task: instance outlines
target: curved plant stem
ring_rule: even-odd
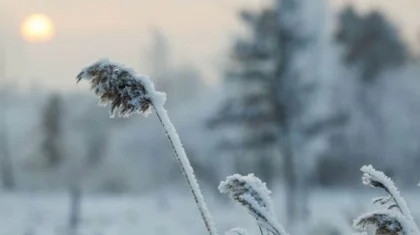
[[[207,229],[210,235],[218,235],[217,230],[216,230],[211,216],[208,210],[202,194],[197,181],[194,175],[193,169],[188,159],[179,137],[173,125],[170,120],[166,110],[162,106],[158,105],[153,105],[155,110],[158,118],[165,131],[172,148],[175,154],[175,156],[180,166],[182,172],[188,184],[201,215]]]

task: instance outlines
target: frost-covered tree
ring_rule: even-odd
[[[85,143],[85,153],[81,156],[70,162],[67,167],[74,176],[70,179],[68,187],[70,196],[68,226],[70,231],[74,233],[77,232],[82,218],[83,185],[100,167],[104,159],[106,154],[109,136],[109,127],[111,123],[110,119],[103,115],[103,113],[96,110],[92,111],[90,105],[77,120],[74,126],[78,127],[77,131],[79,132],[83,139],[83,143]]]
[[[236,41],[232,51],[232,62],[226,74],[225,79],[227,97],[216,117],[210,121],[213,127],[224,127],[230,130],[231,136],[227,135],[222,141],[221,148],[231,150],[240,158],[240,162],[248,163],[247,168],[239,172],[252,171],[259,175],[270,185],[274,178],[278,177],[279,165],[282,164],[286,184],[287,202],[287,218],[294,222],[299,206],[304,205],[306,192],[301,191],[308,187],[307,181],[310,177],[310,171],[305,167],[317,157],[327,143],[324,134],[330,129],[343,121],[342,116],[330,113],[328,109],[320,108],[325,99],[319,97],[325,93],[322,89],[323,85],[316,68],[321,55],[313,56],[319,39],[314,31],[308,30],[306,14],[309,4],[314,4],[314,1],[293,0],[282,0],[276,2],[275,6],[257,12],[245,11],[241,12],[241,18],[249,30],[249,35]],[[299,215],[308,214],[299,211]],[[297,174],[298,170],[305,174]],[[322,23],[316,26],[322,28]],[[317,5],[323,1],[316,1]]]
[[[384,154],[382,151],[386,151],[384,144],[386,136],[384,132],[385,128],[388,124],[382,113],[380,104],[386,95],[381,87],[385,73],[389,73],[404,64],[409,58],[409,53],[397,29],[387,18],[384,14],[378,11],[373,11],[366,14],[359,14],[353,7],[348,6],[339,14],[338,23],[338,27],[335,36],[335,40],[342,48],[344,64],[355,71],[354,82],[354,101],[348,111],[352,118],[353,127],[344,138],[348,144],[349,157],[353,159],[354,167],[360,164],[366,164],[368,159],[379,157]]]
[[[9,135],[8,120],[7,116],[8,112],[8,90],[1,90],[0,96],[2,101],[1,105],[0,122],[0,173],[2,185],[4,189],[9,190],[13,189],[15,186],[15,179],[12,161],[9,144],[10,144]],[[3,84],[7,85],[6,72],[6,66],[5,68],[6,61],[4,48],[2,46],[0,40],[0,80]]]
[[[240,39],[236,42],[232,52],[232,65],[230,70],[226,72],[226,90],[229,95],[214,119],[211,120],[211,126],[237,126],[241,133],[229,139],[223,139],[220,146],[223,149],[227,149],[242,153],[253,153],[240,157],[237,168],[240,172],[253,170],[270,184],[278,171],[278,164],[274,164],[276,156],[269,149],[276,144],[278,128],[277,123],[281,116],[282,110],[276,100],[276,92],[273,86],[276,74],[276,59],[273,51],[277,37],[276,14],[274,9],[270,8],[259,12],[242,11],[241,18],[251,31],[248,39]]]
[[[338,30],[336,34],[336,41],[344,46],[344,61],[350,65],[359,66],[360,77],[365,83],[374,82],[383,71],[403,64],[409,59],[409,54],[405,44],[401,38],[397,29],[386,17],[384,14],[378,11],[373,11],[365,15],[357,13],[352,6],[348,6],[339,14],[339,23]]]
[[[63,149],[61,145],[62,137],[63,133],[62,120],[63,120],[62,115],[62,99],[58,94],[54,94],[49,97],[42,113],[42,130],[44,134],[44,138],[42,144],[42,151],[45,158],[45,162],[47,166],[53,168],[59,166],[63,161]]]

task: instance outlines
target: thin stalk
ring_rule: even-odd
[[[412,214],[405,201],[402,197],[397,190],[398,189],[393,190],[389,189],[387,184],[384,184],[384,188],[387,193],[392,197],[397,207],[401,213],[402,214],[408,219],[408,221],[411,225],[414,233],[415,233],[418,235],[420,235],[420,231],[412,215]]]
[[[258,226],[259,228],[260,234],[263,235],[264,235],[263,231],[260,225]]]
[[[182,172],[186,180],[191,191],[200,213],[207,229],[210,235],[218,235],[214,225],[213,220],[208,210],[198,183],[194,175],[192,167],[188,159],[179,137],[174,126],[173,125],[170,120],[166,110],[162,106],[158,105],[159,106],[153,106],[156,112],[158,118],[164,130],[172,148],[175,154],[175,156],[180,166]]]

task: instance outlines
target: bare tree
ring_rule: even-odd
[[[338,19],[338,27],[335,36],[335,40],[343,49],[343,62],[349,67],[356,69],[356,75],[354,83],[356,85],[354,107],[350,111],[352,115],[354,122],[357,126],[348,137],[350,146],[349,153],[355,167],[361,163],[365,164],[369,162],[372,157],[382,157],[387,151],[387,146],[385,136],[385,131],[387,124],[381,110],[380,101],[385,97],[380,86],[384,72],[397,68],[405,64],[410,59],[410,55],[406,45],[403,41],[398,30],[387,18],[381,11],[374,11],[363,14],[359,13],[351,6],[347,6],[341,12]]]
[[[300,211],[307,198],[301,194],[307,194],[308,181],[311,173],[297,174],[297,171],[307,171],[302,167],[307,159],[300,157],[302,153],[301,149],[310,149],[307,145],[313,145],[315,139],[324,138],[327,132],[344,121],[342,115],[331,113],[319,115],[314,115],[312,107],[318,105],[316,99],[320,92],[320,80],[312,67],[301,68],[297,65],[303,60],[312,60],[316,57],[307,57],[308,45],[314,45],[315,36],[302,30],[304,0],[278,0],[276,5],[258,12],[245,11],[240,15],[250,30],[250,35],[237,41],[233,49],[232,62],[226,76],[227,97],[216,117],[210,121],[211,127],[217,127],[234,128],[239,135],[221,140],[221,148],[238,151],[242,161],[243,157],[252,153],[254,159],[251,163],[252,171],[259,175],[270,185],[275,178],[279,176],[278,172],[284,172],[287,198],[287,217],[292,223],[305,214]],[[318,152],[308,150],[305,158],[315,158]],[[282,165],[282,171],[279,170],[280,161]]]
[[[56,94],[52,94],[49,98],[45,107],[42,114],[43,115],[42,122],[42,127],[44,134],[44,138],[42,144],[42,149],[45,159],[45,161],[48,167],[57,167],[64,161],[64,157],[63,150],[61,145],[63,132],[62,127],[62,112],[63,114],[62,106],[63,106],[61,97]]]

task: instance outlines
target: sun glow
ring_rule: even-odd
[[[43,14],[31,14],[25,18],[21,26],[21,32],[24,39],[32,43],[46,42],[51,40],[53,38],[54,34],[54,27],[52,22],[50,18],[47,16]]]

